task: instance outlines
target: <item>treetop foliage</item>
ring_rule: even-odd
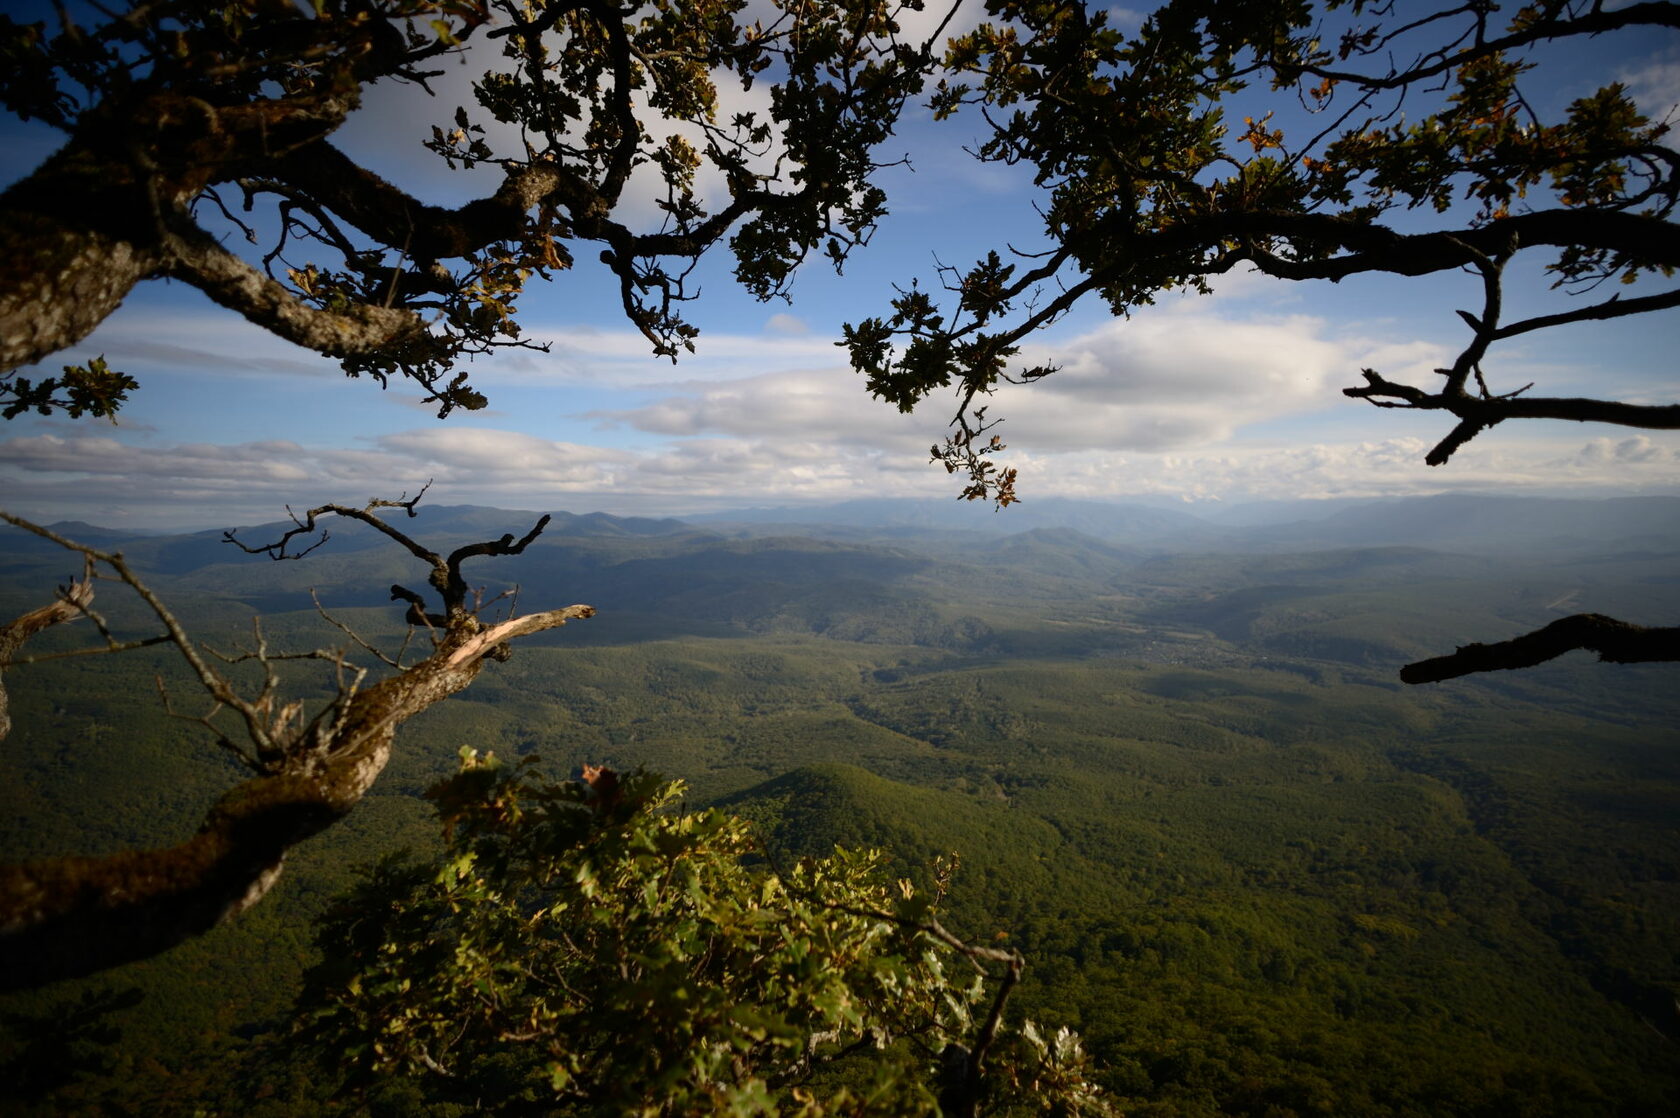
[[[428,1099],[484,1104],[497,1113],[904,1115],[996,1113],[1110,1114],[1086,1072],[1077,1037],[1001,1024],[1005,998],[1020,970],[1019,955],[964,945],[939,926],[936,913],[955,864],[937,866],[932,894],[890,876],[880,851],[846,851],[781,867],[769,861],[745,822],[714,810],[681,810],[682,784],[585,766],[583,781],[553,783],[536,778],[529,759],[511,768],[463,747],[461,771],[429,792],[445,831],[447,848],[432,862],[389,860],[323,920],[322,957],[304,995],[306,1041],[321,1050],[331,1073],[376,1091],[406,1080]]]

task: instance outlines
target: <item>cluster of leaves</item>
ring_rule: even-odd
[[[61,375],[34,379],[18,376],[0,382],[0,418],[11,419],[30,410],[49,416],[56,408],[76,419],[84,415],[110,419],[139,384],[133,377],[109,367],[102,355],[89,361],[87,365],[65,365]]]
[[[464,748],[461,771],[429,792],[446,829],[446,850],[434,865],[390,859],[321,923],[323,957],[304,994],[305,1036],[335,1072],[377,1092],[400,1082],[434,1100],[474,1101],[507,1112],[662,1114],[938,1114],[1007,1107],[1062,1114],[1106,1114],[1073,1034],[1044,1035],[1031,1025],[997,1031],[1002,1007],[975,955],[938,926],[933,896],[886,875],[882,853],[839,851],[773,872],[743,821],[720,813],[674,811],[683,786],[586,767],[583,783],[537,782],[526,763],[510,769]]]
[[[1049,248],[1005,267],[995,252],[968,270],[941,268],[949,310],[914,285],[893,299],[891,315],[846,328],[851,357],[873,394],[906,410],[941,387],[958,389],[957,435],[939,459],[971,468],[974,491],[993,491],[984,424],[969,421],[976,395],[990,393],[1001,379],[1038,380],[1054,368],[1007,369],[1022,339],[1059,319],[1089,295],[1122,317],[1173,290],[1208,291],[1208,279],[1243,264],[1282,279],[1336,278],[1370,272],[1418,275],[1460,267],[1481,267],[1529,246],[1548,253],[1559,285],[1668,274],[1678,263],[1668,220],[1680,196],[1680,159],[1660,142],[1667,126],[1644,119],[1619,83],[1574,101],[1555,121],[1543,120],[1521,88],[1537,44],[1645,25],[1680,27],[1680,8],[1662,2],[1609,13],[1592,3],[1545,0],[1501,17],[1498,4],[1461,4],[1406,21],[1387,4],[1269,0],[1237,6],[1217,0],[1174,0],[1159,7],[1129,36],[1112,27],[1110,12],[1081,0],[988,0],[991,21],[950,42],[933,108],[943,118],[968,109],[983,112],[990,134],[976,152],[982,160],[1030,167],[1050,198],[1039,207]],[[1451,215],[1441,237],[1406,236],[1383,222],[1418,209]],[[1268,94],[1287,122],[1247,114],[1241,131],[1227,123],[1227,110],[1261,104]],[[1454,379],[1442,400],[1404,405],[1453,408],[1464,388]],[[1669,426],[1673,420],[1644,413],[1613,421]],[[1485,311],[1478,334],[1497,329]]]

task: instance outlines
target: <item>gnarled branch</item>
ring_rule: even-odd
[[[212,300],[286,340],[328,356],[341,357],[383,352],[428,338],[425,320],[414,311],[356,303],[337,311],[308,306],[285,287],[222,246],[204,230],[192,226],[175,230],[168,242],[168,266],[161,272],[180,279],[204,292]]]
[[[91,562],[85,567],[83,576],[58,589],[54,601],[22,615],[0,627],[0,742],[8,736],[11,728],[8,697],[4,682],[4,671],[15,659],[18,651],[28,639],[47,629],[85,615],[91,605],[94,595]]]
[[[1492,644],[1474,643],[1458,648],[1455,653],[1409,664],[1400,671],[1402,681],[1409,684],[1437,682],[1479,672],[1528,668],[1578,648],[1597,652],[1601,661],[1619,663],[1680,661],[1680,627],[1643,627],[1589,612],[1562,618],[1523,636]]]
[[[0,989],[31,987],[155,955],[236,916],[261,900],[280,876],[288,849],[342,819],[366,793],[390,759],[396,730],[405,720],[471,684],[487,659],[506,659],[509,641],[593,615],[591,606],[576,605],[486,625],[465,603],[458,563],[469,556],[517,554],[536,538],[548,518],[516,542],[512,536],[459,549],[446,560],[391,528],[385,533],[434,563],[434,580],[450,605],[430,656],[365,688],[342,677],[334,700],[306,722],[296,704],[279,701],[271,671],[257,699],[245,699],[206,661],[176,620],[122,559],[75,543],[8,515],[11,522],[62,544],[110,570],[146,601],[211,698],[239,713],[254,748],[256,775],[230,790],[212,806],[195,836],[174,846],[98,857],[69,857],[0,867]],[[413,502],[374,502],[362,510],[322,505],[275,546],[277,552],[325,512],[382,524],[371,510],[380,505],[413,511]],[[28,616],[33,631],[87,608],[70,590],[62,601]],[[248,658],[272,660],[262,642]],[[0,635],[9,640],[17,622]],[[459,583],[461,598],[449,597]]]
[[[1441,465],[1474,434],[1507,419],[1557,419],[1584,422],[1600,422],[1648,429],[1667,430],[1680,429],[1680,404],[1642,405],[1590,398],[1554,398],[1505,395],[1482,397],[1468,394],[1432,393],[1412,386],[1390,381],[1371,369],[1361,370],[1367,385],[1343,389],[1345,396],[1366,399],[1377,406],[1427,410],[1445,410],[1460,418],[1460,426],[1426,456],[1427,464]]]

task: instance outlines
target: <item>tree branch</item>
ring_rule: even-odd
[[[1592,613],[1564,617],[1536,631],[1500,643],[1462,645],[1455,653],[1406,665],[1400,672],[1401,681],[1410,684],[1437,682],[1479,672],[1528,668],[1578,648],[1598,652],[1600,661],[1619,663],[1680,661],[1680,627],[1643,627]]]
[[[1638,259],[1680,267],[1680,228],[1659,217],[1613,210],[1553,209],[1513,215],[1487,224],[1437,232],[1402,234],[1376,223],[1333,214],[1254,211],[1215,214],[1171,227],[1141,241],[1161,240],[1161,248],[1141,244],[1152,252],[1172,252],[1171,241],[1216,242],[1221,237],[1282,238],[1321,250],[1291,259],[1266,251],[1252,248],[1250,258],[1263,273],[1288,280],[1339,279],[1372,271],[1415,277],[1476,264],[1476,253],[1497,257],[1519,243],[1523,248],[1575,246],[1621,252]],[[1346,251],[1342,256],[1323,255],[1334,248]]]
[[[330,514],[360,521],[381,532],[418,558],[430,564],[442,565],[437,555],[375,515],[374,510],[382,508],[397,508],[405,510],[410,519],[416,516],[415,509],[432,484],[429,480],[411,500],[404,496],[396,500],[372,499],[360,510],[336,504],[327,504],[308,510],[301,521],[289,511],[294,525],[272,544],[251,546],[236,538],[237,529],[225,530],[222,541],[233,544],[248,554],[265,554],[275,561],[300,559],[326,542],[331,536],[326,529],[317,526],[319,517]],[[301,551],[290,550],[292,541],[301,535],[310,535],[319,531],[321,536]]]
[[[407,245],[415,259],[438,260],[464,257],[498,241],[519,238],[528,214],[546,201],[557,198],[576,200],[585,185],[553,162],[536,162],[510,169],[493,195],[450,208],[426,204],[364,167],[324,139],[292,152],[269,168],[274,176],[302,191],[366,235],[385,245]]]
[[[4,682],[4,669],[15,661],[17,652],[27,640],[50,627],[70,621],[87,613],[94,596],[92,563],[87,560],[82,577],[58,588],[53,602],[17,617],[0,628],[0,742],[8,736],[11,728],[8,697]]]
[[[1531,331],[1580,322],[1604,320],[1672,308],[1680,306],[1680,289],[1656,295],[1626,299],[1615,296],[1603,302],[1571,311],[1522,320],[1500,328],[1494,332],[1494,337],[1500,340]]]
[[[385,352],[428,337],[425,321],[413,311],[362,304],[349,304],[341,311],[314,308],[296,298],[288,289],[226,249],[196,225],[179,225],[171,231],[167,247],[168,260],[160,272],[180,279],[204,292],[214,301],[288,341],[331,357],[342,357]]]
[[[1477,36],[1474,46],[1460,51],[1439,51],[1427,56],[1433,60],[1379,77],[1315,66],[1302,67],[1303,73],[1368,89],[1401,89],[1458,68],[1468,62],[1535,43],[1579,36],[1593,36],[1628,27],[1659,27],[1680,28],[1680,6],[1660,0],[1647,0],[1614,10],[1605,10],[1595,3],[1588,13],[1562,20],[1551,18],[1534,22],[1529,26],[1496,38]],[[1438,14],[1401,29],[1396,35],[1420,25]],[[1466,5],[1464,10],[1490,11],[1478,5]]]
[[[593,615],[592,607],[578,605],[517,618],[488,627],[462,603],[453,603],[429,656],[363,690],[341,672],[337,696],[304,725],[299,704],[279,701],[269,653],[259,634],[257,648],[245,658],[263,661],[266,681],[257,700],[244,700],[206,663],[180,625],[118,555],[97,552],[7,514],[3,518],[110,567],[153,609],[211,697],[241,714],[259,762],[259,774],[230,790],[211,808],[196,835],[171,847],[99,857],[70,857],[0,867],[0,989],[31,987],[155,955],[250,908],[266,894],[282,872],[286,850],[343,818],[365,794],[389,761],[397,728],[410,717],[470,685],[488,659],[506,659],[509,641]],[[512,536],[459,549],[446,560],[385,525],[386,534],[434,564],[434,583],[459,579],[459,561],[470,556],[516,554],[537,537],[548,518],[516,542]],[[374,507],[413,508],[414,501],[373,502],[363,511],[323,505],[274,546],[245,550],[275,554],[327,511],[380,526]],[[76,591],[64,601],[30,615],[33,624],[64,614]]]
[[[1432,393],[1415,387],[1388,380],[1372,369],[1361,370],[1367,385],[1342,389],[1344,395],[1368,400],[1376,406],[1428,410],[1445,410],[1459,417],[1462,423],[1425,458],[1429,465],[1443,465],[1460,446],[1476,433],[1508,419],[1556,419],[1583,422],[1597,422],[1655,430],[1680,430],[1680,404],[1643,405],[1588,398],[1559,398]]]

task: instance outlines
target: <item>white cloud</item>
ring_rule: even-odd
[[[648,340],[632,329],[604,330],[584,325],[525,322],[526,337],[551,344],[549,354],[514,350],[481,362],[474,371],[474,380],[493,385],[501,377],[529,384],[535,378],[650,385],[705,379],[754,376],[774,369],[834,365],[840,355],[833,338],[797,331],[794,315],[773,315],[763,335],[705,331],[697,340],[695,354],[684,354],[679,365],[651,356]]]
[[[1547,464],[1558,469],[1589,472],[1608,466],[1662,467],[1680,465],[1680,450],[1657,445],[1650,436],[1639,435],[1616,439],[1605,437],[1592,439],[1573,454]]]
[[[767,333],[792,336],[801,336],[809,334],[810,328],[807,322],[797,316],[787,313],[779,312],[771,315],[765,324],[764,328]]]
[[[926,418],[902,415],[867,396],[858,377],[842,367],[825,370],[773,373],[721,383],[693,382],[675,387],[680,390],[645,406],[621,410],[605,410],[589,413],[605,427],[623,424],[645,432],[669,436],[719,435],[787,441],[843,441],[855,445],[907,451],[928,445],[930,425]]]
[[[429,479],[452,500],[516,506],[545,498],[563,505],[565,494],[608,494],[619,488],[621,471],[636,459],[625,451],[560,442],[511,431],[451,426],[409,431],[380,437],[368,448],[310,447],[279,440],[226,445],[186,444],[164,447],[129,445],[108,437],[23,436],[0,441],[0,484],[12,512],[49,520],[97,515],[112,524],[139,523],[156,516],[162,526],[209,526],[216,523],[273,519],[283,508],[412,492]]]
[[[955,497],[957,483],[917,451],[860,438],[852,433],[679,437],[642,451],[593,446],[486,428],[430,428],[385,436],[364,449],[312,448],[278,440],[223,446],[193,444],[160,449],[126,446],[114,439],[32,436],[0,441],[0,482],[12,512],[47,520],[78,518],[116,526],[203,527],[274,520],[284,507],[410,493],[431,478],[433,502],[669,515],[764,504],[818,503],[866,497]],[[1058,496],[1099,499],[1162,496],[1191,501],[1430,494],[1451,490],[1615,494],[1680,491],[1680,440],[1664,434],[1609,436],[1567,443],[1500,428],[1463,448],[1445,468],[1423,465],[1431,440],[1411,437],[1346,442],[1244,443],[1163,451],[1087,447],[1010,449],[1000,460],[1019,469],[1025,499]]]
[[[1413,376],[1443,360],[1439,349],[1421,342],[1383,343],[1331,338],[1322,320],[1301,315],[1239,322],[1195,310],[1111,323],[1071,340],[1037,343],[1022,354],[1022,363],[1055,362],[1060,371],[1030,386],[1002,385],[989,403],[992,416],[1006,418],[1005,438],[1022,449],[1044,454],[1075,449],[1162,450],[1199,446],[1225,439],[1244,425],[1333,406],[1341,401],[1337,391],[1362,365],[1375,363],[1395,376]],[[863,445],[916,450],[944,436],[951,398],[936,394],[912,416],[902,416],[864,394],[857,377],[835,362],[832,347],[825,347],[828,368],[763,373],[722,383],[703,379],[668,386],[669,395],[635,408],[592,411],[589,418],[668,436],[706,435],[825,440],[840,438]]]
[[[1544,439],[1499,437],[1490,433],[1460,450],[1446,467],[1428,467],[1423,461],[1432,441],[1412,437],[1342,443],[1311,443],[1298,446],[1235,446],[1200,452],[1148,454],[1085,451],[1063,454],[1009,456],[1020,471],[1020,486],[1029,499],[1035,494],[1101,499],[1133,495],[1230,502],[1274,499],[1427,495],[1449,491],[1623,495],[1632,492],[1680,492],[1680,448],[1655,446],[1644,436],[1621,440],[1602,439],[1563,453],[1556,442]]]
[[[191,479],[201,484],[262,486],[275,482],[293,484],[309,480],[310,474],[296,463],[304,452],[297,444],[279,440],[224,446],[205,444],[182,444],[161,455],[149,448],[128,445],[110,437],[43,435],[17,437],[0,443],[0,463],[35,473],[58,473],[106,478],[113,477],[141,483],[141,479]]]
[[[1663,120],[1680,107],[1680,48],[1670,46],[1636,66],[1622,67],[1617,76],[1641,111],[1653,120]]]
[[[334,134],[333,142],[353,158],[420,199],[433,204],[454,205],[493,193],[504,177],[501,168],[492,162],[451,171],[443,159],[422,146],[431,136],[431,127],[452,128],[456,108],[465,107],[473,123],[486,128],[485,141],[501,156],[522,156],[523,147],[519,129],[499,123],[478,106],[472,83],[490,69],[506,70],[511,63],[502,57],[500,47],[481,37],[469,42],[461,53],[439,61],[440,74],[428,81],[432,96],[415,84],[385,80],[363,90],[360,106]]]
[[[423,468],[426,475],[443,483],[491,489],[534,492],[600,489],[614,483],[614,467],[631,459],[627,452],[551,440],[517,432],[491,429],[449,426],[421,429],[384,436],[375,441],[380,451]]]
[[[683,364],[677,381],[668,365],[648,360],[632,331],[553,330],[557,355],[519,354],[523,369],[486,361],[474,377],[521,384],[528,393],[504,416],[379,428],[364,419],[290,440],[215,441],[214,434],[168,446],[158,433],[54,423],[0,438],[0,490],[13,510],[37,518],[201,526],[272,519],[284,507],[394,495],[435,479],[433,500],[513,507],[674,514],[714,508],[894,495],[954,496],[957,482],[927,461],[927,447],[944,436],[952,399],[941,394],[909,416],[869,398],[828,338],[782,333],[707,335],[709,357]],[[1428,384],[1450,355],[1445,347],[1415,339],[1339,333],[1317,316],[1238,317],[1188,300],[1073,336],[1036,343],[1025,361],[1058,360],[1062,371],[1032,386],[1005,386],[991,402],[1024,494],[1111,498],[1154,494],[1197,500],[1428,493],[1449,489],[1624,492],[1680,490],[1680,434],[1599,429],[1583,440],[1573,425],[1508,423],[1479,437],[1442,469],[1424,467],[1423,454],[1447,429],[1422,413],[1376,413],[1339,395],[1365,365],[1393,378]],[[250,330],[206,316],[202,333],[159,318],[136,326],[181,335],[207,352],[240,352],[262,367]],[[566,404],[578,383],[588,384],[587,404]]]

